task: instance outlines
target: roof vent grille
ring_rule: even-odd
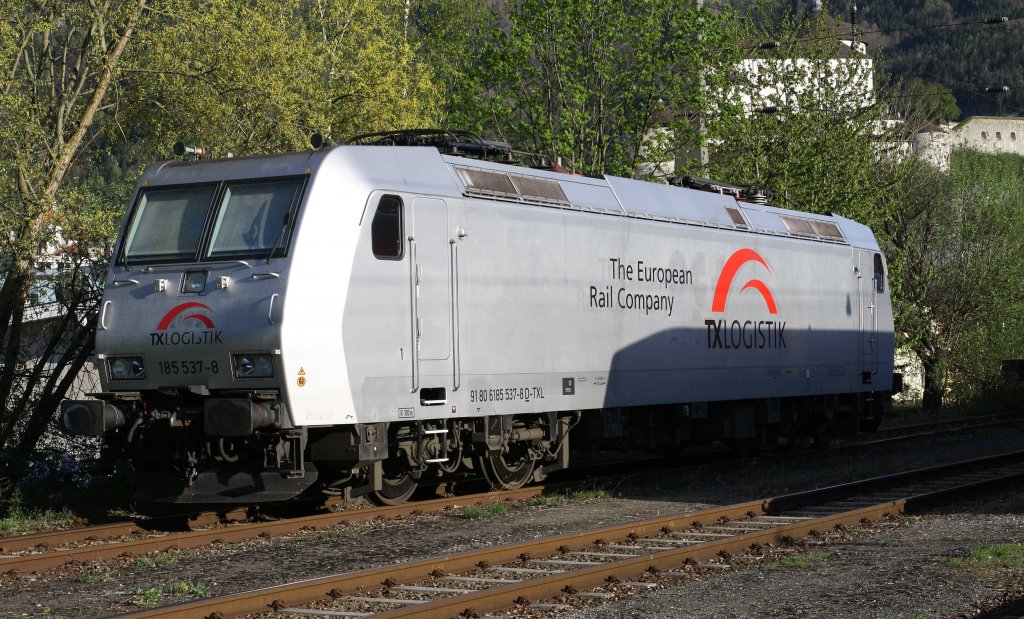
[[[564,202],[568,202],[566,195],[557,181],[535,177],[511,174],[510,177],[522,196]]]
[[[519,193],[507,174],[503,173],[471,168],[459,167],[455,167],[458,174],[468,189],[490,193],[509,194],[515,196]]]

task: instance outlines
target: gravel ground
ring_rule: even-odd
[[[146,602],[167,604],[200,594],[219,595],[307,578],[468,550],[484,546],[526,541],[570,531],[700,509],[813,487],[910,466],[919,466],[1020,449],[1024,430],[997,430],[852,458],[835,454],[818,455],[797,463],[756,462],[729,469],[717,466],[685,476],[605,489],[612,498],[565,502],[558,506],[511,505],[507,514],[473,519],[458,510],[235,544],[215,544],[207,548],[69,567],[39,575],[0,575],[0,616],[97,617],[134,610]],[[612,617],[995,617],[1024,615],[1024,607],[1015,602],[1024,595],[1024,569],[951,567],[942,557],[964,557],[979,545],[999,543],[1024,543],[1024,488],[1008,488],[1004,492],[940,511],[832,535],[797,548],[772,550],[760,565],[706,574],[700,571],[657,578],[659,588],[560,616],[581,619]]]
[[[1018,617],[1024,613],[1020,598],[1024,591],[1024,571],[1017,569],[984,569],[947,565],[941,558],[964,557],[981,544],[1024,543],[1024,492],[1017,488],[985,501],[977,501],[942,512],[903,519],[899,522],[798,545],[800,550],[785,562],[771,562],[705,577],[688,575],[681,579],[662,578],[665,589],[640,593],[613,604],[561,615],[562,619],[593,619],[671,617],[739,618],[756,617],[849,617],[853,618]]]

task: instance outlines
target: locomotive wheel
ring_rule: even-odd
[[[829,450],[836,443],[836,433],[834,425],[825,419],[822,419],[815,422],[812,432],[812,440],[815,447],[820,450],[825,451]]]
[[[384,468],[382,476],[382,486],[380,491],[375,491],[370,494],[371,499],[378,504],[388,506],[398,505],[406,502],[417,489],[420,473],[412,471],[404,467],[388,466],[394,461],[389,459],[384,461]]]
[[[477,465],[492,489],[499,490],[514,490],[522,487],[531,479],[536,462],[524,456],[518,458],[509,454],[500,454],[492,457],[484,456],[477,458]]]
[[[881,424],[882,420],[881,416],[875,416],[877,417],[866,419],[861,420],[860,430],[863,432],[876,432]]]
[[[755,437],[752,441],[753,445],[753,451],[756,455],[764,457],[772,455],[775,451],[777,447],[779,432],[778,426],[774,424],[763,424],[757,428]]]

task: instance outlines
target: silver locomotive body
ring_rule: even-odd
[[[145,499],[179,502],[253,502],[291,498],[311,488],[354,494],[371,493],[384,502],[404,500],[423,476],[479,471],[497,487],[514,487],[568,464],[568,442],[674,448],[692,441],[773,442],[778,434],[796,438],[877,425],[892,389],[893,327],[884,260],[869,229],[842,217],[808,215],[740,201],[730,195],[609,177],[594,179],[443,155],[431,147],[347,146],[275,157],[163,163],[147,169],[127,217],[107,282],[96,343],[105,392],[96,399],[63,403],[64,425],[74,433],[104,435],[109,455],[132,461]]]

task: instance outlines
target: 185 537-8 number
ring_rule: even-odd
[[[157,364],[160,373],[164,375],[189,375],[205,373],[213,373],[215,374],[219,372],[219,363],[215,360],[211,361],[195,360],[185,360],[181,361],[162,361]]]

